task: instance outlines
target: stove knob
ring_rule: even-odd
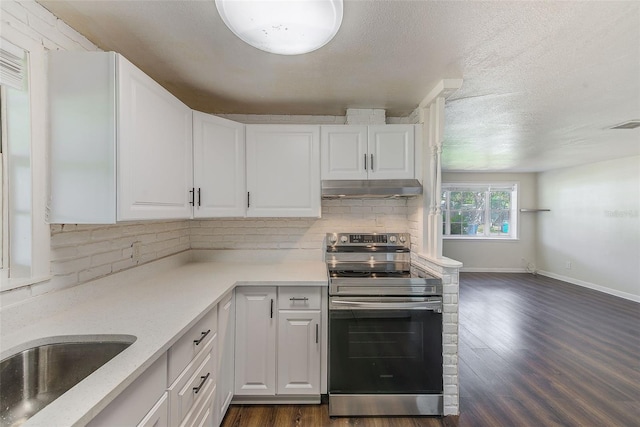
[[[337,236],[336,234],[332,234],[329,239],[329,240],[331,244],[335,244],[336,243],[338,239],[337,240]]]
[[[401,243],[405,243],[406,241],[406,237],[404,235],[400,235],[400,241]]]
[[[397,239],[395,235],[391,235],[390,237],[389,235],[389,242],[393,244],[394,242],[395,244]]]
[[[348,239],[348,237],[344,235],[340,237],[340,242],[343,243],[347,243]]]

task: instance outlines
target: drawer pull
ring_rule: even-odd
[[[199,338],[201,339],[195,340],[193,341],[195,345],[199,345],[211,331],[210,329],[205,332],[200,333],[203,335]]]
[[[292,297],[291,296],[290,301],[294,302],[297,301],[307,301],[310,299],[307,297],[301,297],[303,298],[297,297]]]
[[[200,384],[196,387],[193,387],[193,390],[195,394],[197,394],[203,386],[209,377],[211,373],[207,373],[206,376],[200,376],[201,380]]]

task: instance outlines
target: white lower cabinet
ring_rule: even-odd
[[[168,393],[164,392],[162,396],[154,406],[147,414],[140,423],[138,423],[137,427],[157,427],[168,426]]]
[[[248,395],[252,396],[261,395],[275,395],[276,391],[275,376],[276,348],[276,321],[277,311],[275,306],[277,294],[276,287],[264,286],[253,286],[249,287],[237,287],[236,292],[236,349],[235,372],[235,396]]]
[[[217,307],[215,307],[206,314],[168,350],[168,375],[169,385],[167,389],[169,396],[169,426],[189,426],[196,425],[205,406],[212,410],[215,395],[217,378],[218,337],[217,322]]]
[[[320,311],[320,287],[271,287],[254,286],[236,288],[236,327],[235,400],[243,402],[252,400],[242,398],[258,397],[252,401],[258,402],[260,397],[270,397],[281,396],[306,398],[320,395],[321,320]]]
[[[166,386],[167,382],[167,356],[164,354],[155,362],[117,397],[101,412],[86,425],[90,427],[139,426],[168,427],[167,400]]]
[[[303,394],[320,395],[320,310],[296,311],[289,311],[281,310],[278,314],[278,346],[277,369],[277,395],[299,395]]]
[[[233,289],[222,298],[218,306],[218,353],[217,384],[216,401],[214,405],[216,419],[221,422],[224,417],[234,395],[235,337],[235,293]]]

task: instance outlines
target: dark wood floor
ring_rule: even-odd
[[[460,278],[460,417],[437,418],[329,418],[327,405],[231,406],[222,427],[357,426],[370,427],[491,426],[519,427],[562,426],[601,426],[640,427],[640,304],[635,303],[545,277],[524,274],[461,273]]]

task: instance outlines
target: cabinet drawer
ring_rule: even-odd
[[[278,287],[278,309],[281,310],[292,309],[296,310],[305,309],[320,309],[321,305],[321,293],[319,287],[286,286],[288,287]]]
[[[169,427],[168,418],[168,395],[166,391],[154,406],[137,426],[138,427]]]
[[[155,362],[93,419],[86,425],[92,427],[130,426],[136,425],[147,419],[147,415],[155,409],[159,415],[163,409],[157,407],[159,400],[157,398],[165,393],[167,377],[166,376],[167,362],[166,355],[164,354]]]
[[[213,404],[217,388],[215,382],[211,381],[208,381],[203,387],[201,392],[203,395],[189,411],[179,425],[181,427],[200,427],[213,425],[213,418],[215,414],[213,408]]]
[[[202,397],[207,394],[211,384],[216,384],[216,374],[215,369],[217,356],[217,339],[213,339],[203,350],[187,367],[178,377],[174,383],[169,387],[170,401],[170,424],[175,426],[181,423],[186,416],[191,410],[195,403],[202,401]]]
[[[195,325],[169,349],[168,354],[169,359],[168,374],[169,384],[173,383],[178,376],[192,360],[217,334],[217,306],[212,309]]]

